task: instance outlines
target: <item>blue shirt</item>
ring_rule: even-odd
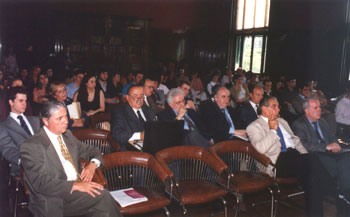
[[[226,115],[226,120],[229,122],[230,126],[229,134],[233,134],[234,132],[234,125],[229,113],[227,108],[225,108],[224,111],[225,117]]]
[[[127,95],[128,91],[129,88],[133,85],[135,84],[133,82],[129,82],[123,87],[122,94],[123,95]]]
[[[69,83],[71,84],[66,85],[67,95],[67,96],[69,99],[73,99],[75,92],[79,90],[79,87],[76,87],[74,83],[74,82]]]

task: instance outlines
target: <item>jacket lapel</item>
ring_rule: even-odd
[[[59,171],[66,176],[63,166],[55,149],[49,138],[46,133],[44,129],[42,127],[41,129],[38,133],[42,138],[43,143],[47,148],[47,152],[48,158],[49,158],[51,162],[50,163],[54,165],[58,170]]]
[[[7,124],[6,122],[7,127],[19,133],[26,138],[28,137],[28,135],[24,130],[12,117],[8,116],[7,121],[6,119]]]

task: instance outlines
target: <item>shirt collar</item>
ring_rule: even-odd
[[[11,112],[10,113],[10,117],[11,117],[16,120],[17,120],[18,115],[19,116],[22,116],[23,118],[24,114],[23,113],[19,114],[18,114]]]

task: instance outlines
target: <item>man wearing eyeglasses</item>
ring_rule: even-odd
[[[142,140],[144,139],[144,122],[149,121],[155,120],[155,115],[153,111],[148,107],[144,106],[144,87],[142,86],[136,85],[129,88],[128,93],[126,96],[127,104],[121,107],[113,109],[111,115],[111,134],[113,139],[120,143],[121,147],[121,151],[126,151],[130,149],[129,141]]]
[[[182,90],[178,88],[172,88],[167,95],[167,101],[168,105],[164,110],[159,113],[157,113],[157,117],[161,120],[184,120],[183,143],[185,145],[202,146],[200,147],[208,148],[210,144],[209,139],[203,129],[201,123],[199,114],[193,109],[186,105],[185,104],[184,94]]]

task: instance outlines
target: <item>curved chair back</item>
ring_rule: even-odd
[[[271,162],[269,158],[262,154],[257,151],[250,143],[243,141],[233,140],[225,141],[217,143],[213,146],[209,148],[209,151],[219,158],[219,159],[223,160],[228,167],[231,172],[242,171],[247,171],[257,173],[266,173],[268,167]]]
[[[105,130],[110,131],[110,125],[111,113],[109,112],[103,112],[99,113],[90,117],[89,120],[89,128],[95,129],[93,128],[101,129]]]
[[[227,179],[228,173],[226,172],[227,166],[222,161],[217,159],[204,148],[195,146],[174,146],[176,147],[167,148],[156,153],[156,157],[165,170],[172,174],[175,184],[174,195],[175,199],[179,201],[183,209],[184,213],[188,212],[184,205],[188,204],[195,204],[206,203],[220,198],[223,200],[225,207],[225,216],[227,215],[226,202],[223,198],[227,193],[227,190],[217,185],[219,179]]]
[[[112,153],[120,150],[120,144],[112,139],[110,132],[105,130],[97,129],[78,129],[76,130],[72,130],[73,135],[79,140],[87,144],[95,147],[99,149],[103,155]]]
[[[148,198],[148,201],[142,203],[120,208],[123,214],[136,214],[143,213],[159,209],[164,208],[168,214],[166,207],[170,204],[170,200],[166,196],[164,190],[171,192],[172,188],[170,174],[162,168],[158,161],[150,154],[141,152],[118,152],[105,155],[103,157],[104,166],[102,170],[107,181],[109,190],[111,191],[129,188],[132,187],[140,193],[144,195]]]

